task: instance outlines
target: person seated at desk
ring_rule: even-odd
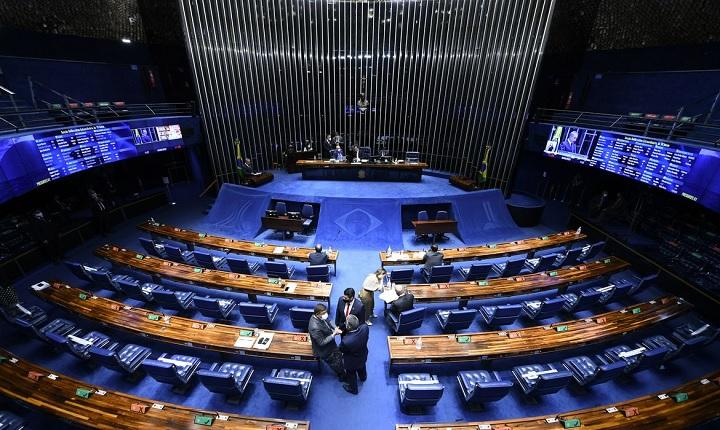
[[[355,298],[355,291],[351,288],[346,288],[342,294],[344,295],[339,298],[336,310],[335,325],[345,333],[346,327],[346,320],[349,315],[354,315],[361,321],[365,322],[365,311],[363,303],[358,299]]]
[[[391,302],[390,311],[395,317],[399,318],[399,316],[402,312],[410,310],[414,308],[414,294],[407,292],[407,286],[403,284],[395,284],[395,291],[398,297],[398,298]]]
[[[344,161],[345,157],[342,149],[340,145],[336,145],[335,149],[332,154],[332,159],[336,160],[337,161]]]
[[[426,270],[430,270],[434,266],[438,266],[443,264],[443,260],[444,256],[442,252],[439,252],[437,244],[433,244],[430,249],[423,257],[422,261]]]
[[[328,263],[328,256],[326,252],[324,252],[321,244],[316,244],[314,252],[309,253],[308,258],[310,265],[324,265]]]

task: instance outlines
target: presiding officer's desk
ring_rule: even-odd
[[[484,361],[516,356],[522,356],[567,349],[571,349],[621,336],[627,333],[644,329],[677,316],[691,309],[692,305],[678,297],[668,296],[579,320],[559,322],[549,325],[512,330],[423,336],[388,336],[391,367],[443,362]],[[420,351],[415,347],[418,338],[422,338]]]
[[[720,370],[665,391],[633,399],[580,410],[561,412],[541,416],[491,421],[473,422],[397,424],[395,430],[477,430],[485,428],[490,429],[534,430],[555,430],[564,428],[561,420],[579,419],[581,429],[596,430],[656,430],[689,429],[717,418],[720,414]],[[676,402],[670,395],[676,393],[685,393],[689,396],[686,401]],[[638,414],[626,417],[623,411],[635,407]],[[550,424],[547,418],[554,418],[558,421]],[[667,397],[659,398],[664,393]]]
[[[38,283],[32,287],[34,293],[39,297],[82,317],[116,328],[165,342],[238,355],[244,355],[275,359],[310,361],[314,360],[309,335],[305,333],[296,333],[220,324],[180,317],[165,315],[161,312],[128,306],[123,303],[94,295],[90,292],[53,281],[49,287],[42,288]],[[272,333],[273,337],[267,349],[256,348],[255,342],[263,333]]]
[[[106,244],[96,249],[95,254],[117,266],[129,268],[147,273],[156,278],[161,277],[187,283],[201,285],[205,287],[249,294],[250,300],[255,301],[256,295],[274,296],[292,299],[329,302],[332,287],[331,283],[291,280],[240,274],[225,271],[202,268],[149,256],[125,249],[117,245]]]
[[[282,245],[268,244],[250,241],[240,240],[184,229],[174,226],[147,221],[138,225],[138,229],[150,233],[152,237],[166,238],[186,244],[189,250],[193,250],[195,246],[232,253],[263,257],[271,260],[278,259],[305,262],[309,261],[308,256],[315,250],[311,248],[291,247]],[[336,272],[337,259],[340,251],[334,250],[328,253],[328,263],[333,265]]]
[[[109,430],[135,430],[148,429],[157,430],[213,428],[239,430],[263,430],[277,428],[296,428],[300,430],[308,430],[310,425],[309,421],[301,421],[243,416],[230,412],[221,412],[208,409],[197,409],[162,401],[139,397],[91,384],[39,366],[18,357],[4,349],[0,349],[0,381],[0,394],[4,397],[21,403],[37,411],[41,411],[68,421],[85,428]],[[211,417],[213,422],[211,427],[195,424],[196,417]],[[77,394],[78,388],[90,391],[88,399]],[[145,413],[133,412],[133,407],[145,409]],[[56,375],[55,379],[48,378],[51,374]]]
[[[616,257],[609,257],[603,259],[574,266],[549,271],[503,278],[488,279],[488,280],[425,284],[407,284],[407,290],[414,295],[416,302],[441,302],[458,300],[462,301],[461,306],[465,306],[468,300],[490,299],[495,297],[521,295],[539,291],[558,289],[561,294],[569,284],[605,276],[622,271],[630,267],[629,263]]]
[[[285,215],[272,216],[274,217],[262,216],[261,221],[262,228],[275,230],[301,233],[306,229],[303,218],[291,218]]]
[[[441,249],[446,263],[457,261],[465,261],[506,256],[514,254],[527,253],[532,254],[534,251],[561,246],[567,246],[574,242],[586,239],[586,235],[575,231],[566,231],[545,236],[520,240],[509,242],[458,248]],[[390,256],[384,251],[380,252],[381,266],[422,264],[422,258],[426,252],[420,251],[405,250],[392,252]]]
[[[425,163],[372,163],[366,162],[362,163],[338,162],[323,160],[299,160],[296,164],[298,169],[302,171],[302,179],[308,179],[331,180],[356,180],[379,181],[416,182],[421,182],[422,170],[429,166]]]

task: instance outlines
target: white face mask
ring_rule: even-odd
[[[328,316],[328,315],[329,314],[325,313],[321,315],[320,318],[322,320],[327,320]]]

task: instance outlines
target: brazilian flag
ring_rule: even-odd
[[[239,140],[235,140],[236,152],[236,166],[237,172],[240,177],[242,181],[245,177],[245,173],[242,167],[243,161],[243,159],[241,151],[241,144]]]
[[[485,149],[484,157],[481,164],[478,174],[478,183],[481,184],[486,182],[487,180],[488,164],[489,154],[491,146],[487,145]]]

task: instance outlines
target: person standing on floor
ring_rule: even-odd
[[[342,355],[339,350],[335,338],[343,332],[334,326],[328,319],[328,310],[326,306],[322,304],[317,304],[314,309],[314,312],[310,319],[308,329],[312,346],[313,355],[328,364],[342,382],[346,380],[346,372],[343,366]]]
[[[358,378],[362,381],[367,380],[366,360],[367,362],[368,350],[367,346],[369,335],[369,329],[366,324],[362,324],[358,318],[354,315],[348,315],[346,323],[346,334],[341,338],[340,348],[343,358],[343,363],[347,373],[347,383],[343,383],[343,388],[348,392],[352,394],[358,394]]]
[[[375,318],[374,309],[375,302],[374,301],[374,295],[377,290],[381,288],[382,281],[387,271],[383,268],[379,268],[373,273],[367,275],[363,282],[363,286],[361,291],[359,297],[365,309],[365,323],[369,326],[373,325],[371,319]]]
[[[349,315],[355,315],[360,320],[365,320],[365,310],[362,301],[361,301],[355,297],[355,291],[351,288],[346,288],[343,293],[343,295],[339,299],[336,307],[335,326],[344,332],[346,329],[346,320]]]

